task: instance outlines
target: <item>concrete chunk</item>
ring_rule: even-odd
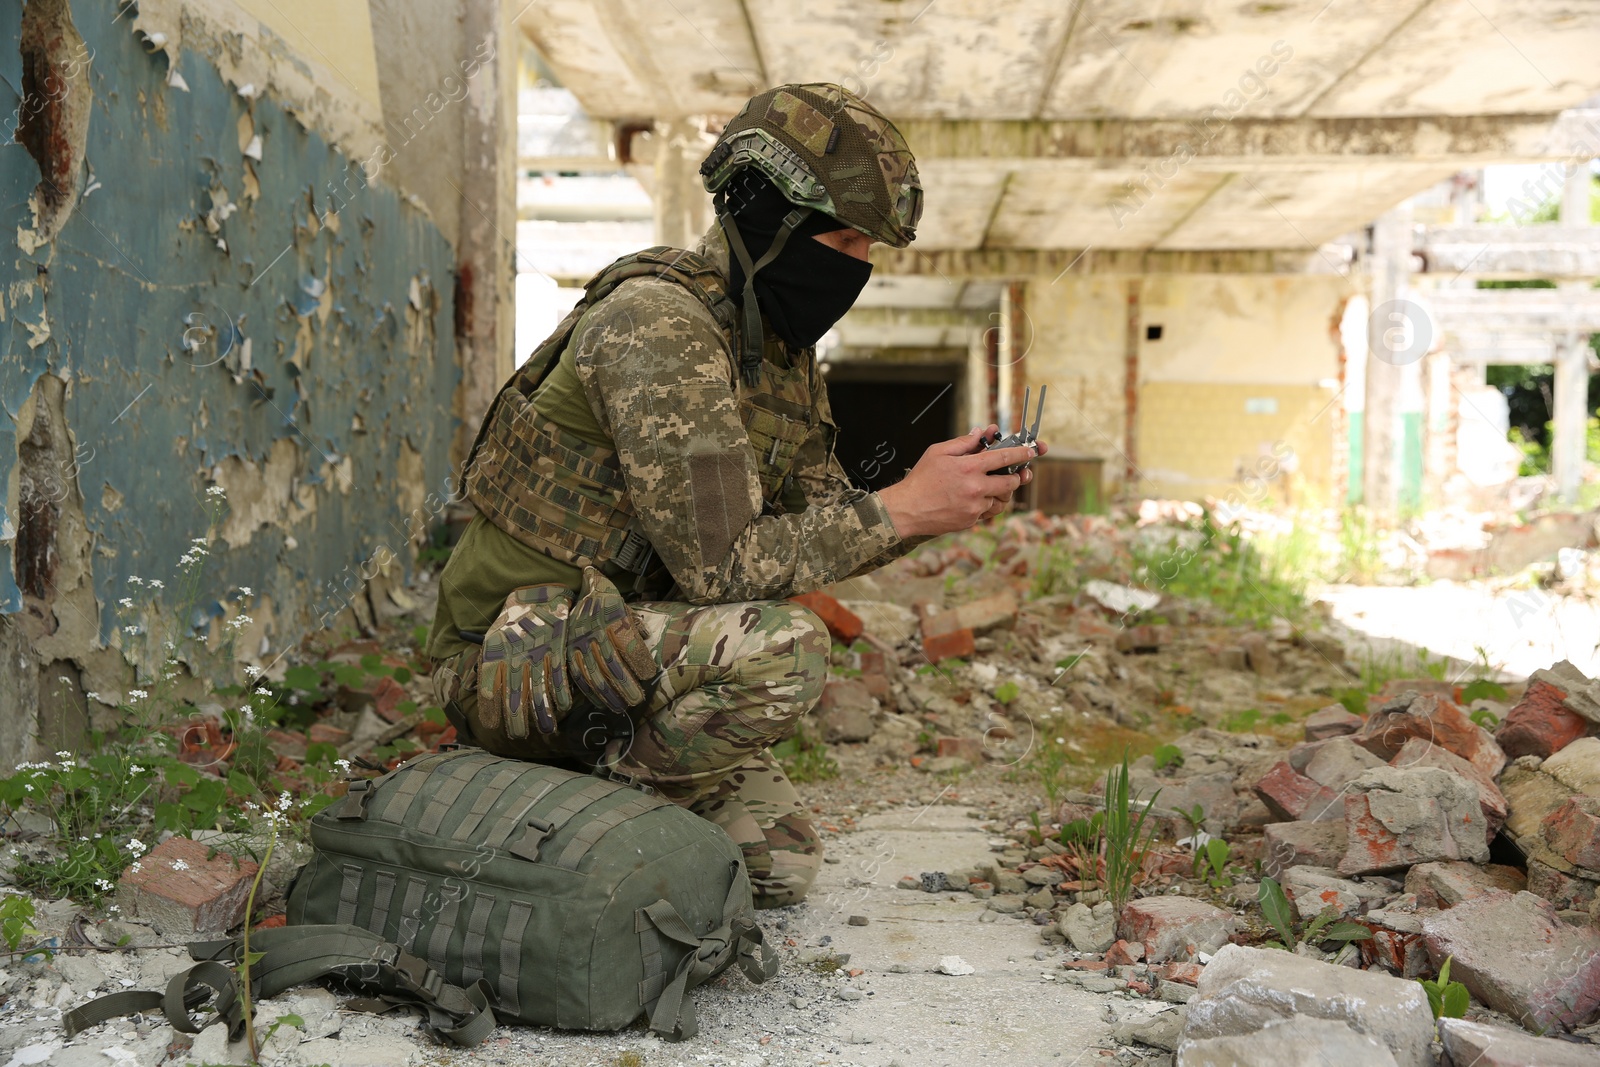
[[[1346,852],[1346,831],[1342,821],[1293,821],[1267,824],[1263,830],[1263,870],[1270,876],[1281,879],[1282,872],[1299,865],[1335,868]]]
[[[1298,1030],[1300,1048],[1326,1052],[1315,1035],[1338,1033],[1337,1029],[1305,1025],[1323,1021],[1370,1039],[1400,1067],[1434,1067],[1429,1047],[1434,1033],[1433,1016],[1421,986],[1415,982],[1304,958],[1284,951],[1229,945],[1220,950],[1206,967],[1193,1000],[1179,1052],[1179,1063],[1266,1063],[1275,1065],[1304,1062],[1304,1053],[1285,1048],[1285,1059],[1238,1058],[1234,1060],[1188,1059],[1193,1042],[1255,1034],[1277,1025],[1291,1036]],[[1385,1062],[1369,1049],[1333,1063],[1363,1064]]]
[[[1238,922],[1233,914],[1200,901],[1178,896],[1166,896],[1134,900],[1123,910],[1121,927],[1128,939],[1144,942],[1146,962],[1189,959],[1199,952],[1213,952],[1226,943]]]
[[[1509,1015],[1530,1029],[1579,1026],[1600,1014],[1600,932],[1563,923],[1549,903],[1530,893],[1489,892],[1424,918],[1424,936],[1429,954],[1436,967],[1452,957],[1451,978],[1462,982],[1478,1000]]]
[[[1593,1046],[1581,1046],[1554,1039],[1537,1037],[1521,1031],[1460,1019],[1439,1020],[1439,1028],[1443,1045],[1453,1064],[1477,1067],[1593,1067],[1597,1058]]]
[[[1435,859],[1464,859],[1480,863],[1488,858],[1485,824],[1476,789],[1468,780],[1436,768],[1398,769],[1384,766],[1367,772],[1346,787],[1352,791],[1344,797],[1347,850],[1337,869],[1345,875],[1391,871]]]
[[[1490,892],[1517,892],[1526,888],[1527,878],[1519,869],[1497,864],[1483,865],[1459,862],[1432,862],[1415,865],[1406,874],[1405,891],[1416,896],[1418,907],[1432,909],[1448,908]]]
[[[1278,1019],[1251,1033],[1198,1039],[1179,1038],[1176,1064],[1180,1067],[1315,1067],[1327,1067],[1331,1064],[1358,1064],[1362,1067],[1398,1067],[1393,1054],[1374,1038],[1360,1033],[1342,1022],[1319,1019]]]
[[[1365,721],[1362,717],[1352,714],[1341,704],[1334,704],[1319,710],[1306,718],[1304,722],[1306,741],[1314,741],[1352,734],[1360,730]]]

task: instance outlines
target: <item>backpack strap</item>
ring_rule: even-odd
[[[350,925],[311,925],[253,931],[251,949],[265,953],[251,968],[253,997],[266,1000],[289,988],[327,977],[369,995],[346,1003],[350,1009],[379,1013],[405,1006],[423,1007],[438,1034],[468,1048],[481,1042],[495,1027],[488,984],[481,981],[465,988],[449,984],[423,960],[365,930]],[[63,1026],[68,1036],[108,1019],[159,1007],[176,1030],[194,1034],[216,1019],[227,1021],[231,1041],[237,1040],[244,1027],[239,980],[236,971],[242,951],[242,939],[191,943],[190,956],[202,962],[172,978],[165,994],[146,991],[115,993],[84,1004],[63,1016]],[[215,996],[216,1017],[198,1025],[188,1013]]]
[[[647,1004],[650,1030],[676,1042],[698,1034],[698,1021],[687,991],[701,984],[735,961],[751,983],[760,984],[777,974],[780,962],[776,952],[765,946],[763,931],[747,914],[749,894],[740,892],[741,881],[736,877],[724,907],[724,925],[702,937],[697,937],[669,901],[663,898],[640,910],[636,918],[636,930],[653,929],[657,935],[675,941],[691,949],[680,962],[674,977],[663,988],[652,1004]],[[659,969],[661,958],[658,951],[652,957]]]

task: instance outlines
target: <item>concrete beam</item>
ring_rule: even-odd
[[[840,322],[841,328],[847,332],[852,328],[927,327],[946,329],[985,328],[996,326],[998,322],[995,312],[952,308],[863,307],[851,310]]]
[[[1450,334],[1471,331],[1527,334],[1553,332],[1586,334],[1600,332],[1600,290],[1581,288],[1554,289],[1478,290],[1449,289],[1420,294],[1441,328]]]
[[[1501,226],[1429,227],[1421,232],[1413,248],[1422,261],[1422,273],[1511,278],[1600,278],[1600,243],[1594,228],[1562,225],[1534,225],[1525,227]]]
[[[1354,253],[1347,245],[1326,245],[1314,251],[1302,249],[1255,249],[1247,250],[1173,251],[1134,249],[955,249],[924,251],[876,246],[871,253],[878,275],[922,275],[969,279],[997,279],[1054,278],[1069,272],[1077,274],[1267,274],[1342,273],[1349,268]]]
[[[1113,165],[1137,168],[1147,163],[1171,169],[1162,178],[1194,159],[1209,166],[1260,168],[1275,162],[1297,166],[1363,166],[1375,160],[1465,167],[1485,163],[1566,161],[1572,158],[1574,144],[1600,142],[1600,110],[1572,110],[1555,113],[1370,117],[1155,120],[910,120],[897,123],[920,161],[969,160],[989,168],[1072,163],[1095,168]]]

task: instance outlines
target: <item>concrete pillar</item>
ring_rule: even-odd
[[[1551,456],[1553,472],[1561,501],[1570,503],[1576,501],[1586,458],[1589,364],[1590,347],[1588,334],[1568,333],[1557,338],[1553,396]],[[1590,200],[1592,183],[1589,162],[1568,166],[1562,194],[1559,219],[1564,226],[1591,226]],[[1561,284],[1561,289],[1579,291],[1587,289],[1587,283],[1569,281]]]
[[[703,122],[692,118],[658,122],[652,136],[655,152],[651,186],[654,200],[656,243],[677,248],[689,247],[706,231],[710,221],[710,198],[704,191],[698,169],[713,142],[705,133]]]
[[[1562,192],[1559,220],[1563,226],[1591,226],[1591,205],[1592,182],[1590,162],[1585,162],[1568,166]]]
[[[966,373],[964,424],[957,428],[962,432],[974,427],[985,427],[991,420],[988,401],[989,342],[986,330],[973,330],[969,337],[965,369]]]
[[[1409,203],[1404,203],[1375,221],[1369,265],[1371,311],[1367,323],[1368,345],[1364,425],[1364,500],[1378,514],[1389,516],[1420,506],[1423,445],[1423,418],[1422,359],[1432,347],[1432,321],[1422,307],[1407,296],[1412,243],[1412,215]]]
[[[492,41],[493,50],[469,85],[462,125],[462,168],[460,193],[469,206],[461,208],[455,303],[456,338],[463,380],[458,394],[460,423],[452,452],[453,465],[463,463],[493,397],[512,370],[515,323],[515,270],[517,127],[516,59],[524,37],[510,19],[515,12],[501,3],[468,3],[463,6],[462,20],[464,39],[478,47]]]

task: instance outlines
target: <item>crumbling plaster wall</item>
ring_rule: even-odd
[[[254,617],[238,653],[265,663],[337,613],[386,553],[404,562],[448,476],[457,368],[454,317],[456,200],[444,196],[456,158],[421,135],[449,139],[450,88],[427,100],[433,69],[396,53],[362,0],[329,0],[369,36],[321,37],[312,55],[232,1],[29,0],[0,6],[0,102],[10,120],[0,142],[0,230],[17,239],[0,260],[0,481],[6,493],[0,556],[0,764],[72,735],[160,659],[154,636],[167,623],[207,630],[241,610]],[[207,487],[223,486],[231,509],[213,539],[199,599],[186,619],[173,619],[178,560],[207,529]],[[474,49],[445,34],[459,6],[439,3],[423,21],[464,82]],[[412,112],[412,90],[433,128],[403,144],[384,122],[384,103]],[[341,56],[366,50],[376,79],[339,73]],[[165,591],[129,586],[129,576],[165,580]],[[303,3],[263,6],[292,21]],[[426,197],[395,179],[415,173]]]
[[[1339,275],[1106,275],[1038,279],[1026,286],[1027,350],[1023,365],[1028,384],[1050,387],[1041,434],[1058,456],[1102,456],[1106,490],[1190,499],[1229,498],[1244,486],[1249,503],[1261,502],[1267,492],[1280,502],[1328,501],[1334,486],[1334,435],[1342,428],[1337,405],[1338,347],[1328,331],[1356,284]],[[1133,449],[1128,450],[1130,292],[1136,292],[1132,350],[1135,377]],[[1129,457],[1139,475],[1136,487],[1122,484]],[[1146,336],[1151,326],[1163,328],[1159,340]]]

